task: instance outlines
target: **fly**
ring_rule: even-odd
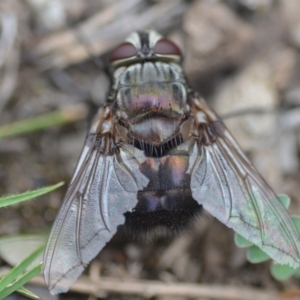
[[[300,239],[291,218],[272,190],[243,153],[220,119],[201,97],[189,87],[181,66],[182,56],[178,47],[171,41],[163,37],[154,31],[145,31],[132,33],[125,41],[111,53],[110,60],[113,77],[111,90],[105,106],[100,107],[90,127],[81,156],[50,235],[44,257],[44,274],[45,280],[52,294],[66,292],[70,286],[80,275],[86,266],[101,250],[117,231],[118,226],[124,224],[133,231],[148,232],[162,226],[171,231],[183,228],[204,209],[223,223],[263,250],[272,258],[282,264],[288,264],[295,268],[300,266]]]

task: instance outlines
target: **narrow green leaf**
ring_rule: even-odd
[[[234,240],[236,245],[241,248],[246,248],[252,246],[253,244],[240,235],[241,234],[235,233]]]
[[[249,262],[254,263],[260,263],[265,261],[271,258],[257,246],[252,246],[248,248],[247,253],[247,258]]]
[[[18,289],[17,292],[23,295],[31,298],[32,299],[39,299],[39,297],[32,292],[27,289],[23,287],[22,287]]]
[[[20,288],[34,277],[41,273],[42,269],[42,263],[39,264],[31,269],[22,276],[10,284],[3,290],[0,293],[0,299],[3,299],[12,293]]]
[[[40,247],[32,253],[25,259],[22,261],[9,272],[0,280],[0,291],[4,290],[7,286],[11,284],[20,274],[24,272],[27,267],[31,265],[34,261],[44,249],[44,245]],[[0,299],[4,299],[2,298],[0,297]]]
[[[28,191],[20,194],[3,197],[0,198],[0,208],[3,207],[18,203],[29,200],[42,195],[50,192],[60,187],[65,183],[61,182],[60,183],[50,186],[38,189],[32,191]]]
[[[284,194],[281,194],[277,195],[277,197],[278,199],[287,210],[290,204],[290,200],[289,196],[288,196]]]
[[[270,268],[272,276],[277,280],[285,280],[289,278],[296,273],[297,269],[295,269],[287,265],[283,265],[275,263],[273,264],[272,264]]]
[[[72,122],[85,118],[87,114],[87,108],[81,104],[77,104],[70,107],[63,108],[63,109],[32,118],[15,122],[10,124],[4,125],[0,127],[0,138],[8,137],[27,133],[32,132],[39,130]]]

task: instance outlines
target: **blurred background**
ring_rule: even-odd
[[[98,106],[104,102],[110,83],[107,73],[107,53],[134,30],[155,29],[178,43],[184,54],[184,69],[192,87],[201,93],[223,119],[235,138],[260,172],[277,193],[285,193],[291,197],[290,213],[300,215],[300,171],[299,167],[300,139],[300,0],[198,0],[192,1],[174,0],[166,1],[126,0],[1,0],[0,5],[0,126],[41,116],[35,129],[30,132],[0,138],[0,195],[14,194],[63,181],[69,182],[81,150],[89,123]],[[245,249],[237,248],[233,242],[234,232],[206,214],[195,225],[195,229],[178,236],[145,242],[119,233],[93,261],[78,286],[65,295],[50,296],[40,280],[29,287],[44,299],[155,299],[159,300],[210,299],[300,299],[297,290],[299,279],[295,278],[279,282],[270,275],[269,262],[254,265],[247,262]],[[43,239],[51,227],[66,189],[66,185],[52,193],[28,202],[0,210],[0,272],[19,258],[13,256],[16,249],[29,254],[36,240]],[[175,296],[149,285],[148,279],[167,284],[170,290],[179,282],[184,283],[182,292]],[[216,296],[191,292],[190,283],[206,284],[214,292],[221,285],[225,288]],[[8,250],[2,247],[1,238],[18,235],[21,241]],[[101,280],[100,275],[107,287],[96,291],[92,283]],[[30,233],[31,239],[26,243],[20,236]],[[6,299],[26,299],[17,294]],[[117,285],[120,280],[127,284],[123,289]],[[53,112],[51,123],[45,116]],[[130,284],[133,279],[137,287]]]

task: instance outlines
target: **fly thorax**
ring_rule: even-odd
[[[180,127],[188,111],[186,83],[179,65],[159,62],[146,62],[142,64],[134,64],[115,73],[116,107],[116,114],[120,121],[128,127],[128,132],[131,138],[143,141],[150,144],[159,145],[179,135],[180,131]]]

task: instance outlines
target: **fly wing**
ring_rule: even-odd
[[[287,264],[295,268],[300,266],[300,242],[299,235],[288,213],[275,194],[245,156],[223,124],[207,106],[202,100],[198,100],[198,106],[194,114],[201,113],[201,118],[196,118],[199,134],[190,151],[191,163],[191,187],[193,198],[210,213],[227,226],[232,228],[246,239],[259,247],[278,263]]]
[[[147,185],[148,180],[139,170],[139,160],[132,155],[141,153],[133,153],[129,146],[119,149],[115,155],[103,154],[100,150],[104,138],[99,138],[94,134],[90,134],[82,153],[77,167],[61,208],[53,226],[44,255],[44,274],[45,280],[52,294],[66,292],[71,284],[80,276],[86,266],[99,252],[112,237],[116,233],[117,227],[125,222],[124,213],[133,209],[137,203],[137,191]]]

